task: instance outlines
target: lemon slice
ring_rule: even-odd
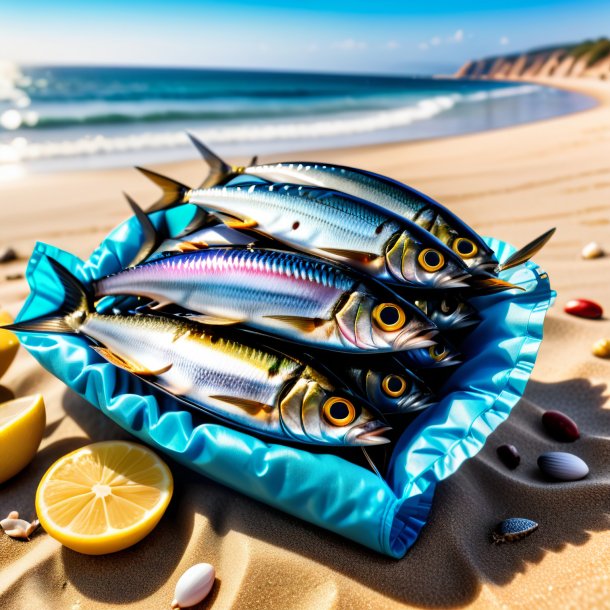
[[[15,475],[25,467],[35,456],[45,428],[46,418],[44,400],[40,394],[13,400],[0,404],[0,483],[2,483]]]
[[[19,345],[18,337],[10,331],[0,330],[0,378],[6,372],[13,360],[17,352]],[[12,317],[5,311],[0,311],[0,326],[14,323]]]
[[[124,549],[140,541],[155,527],[165,511],[173,493],[173,478],[167,465],[149,449],[131,442],[117,441],[107,441],[89,445],[64,456],[52,465],[42,478],[36,493],[36,506],[38,519],[46,531],[65,546],[81,553],[96,555],[110,553]]]

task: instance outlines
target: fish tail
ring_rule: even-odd
[[[48,260],[64,290],[64,299],[60,307],[53,313],[28,320],[1,327],[2,329],[16,332],[73,334],[78,332],[78,328],[82,323],[85,316],[93,311],[92,301],[84,285],[60,263],[48,257]],[[75,315],[81,313],[81,317]]]
[[[148,216],[136,202],[126,193],[123,193],[126,199],[135,216],[137,221],[140,226],[144,239],[139,249],[127,266],[128,267],[134,266],[143,261],[154,252],[157,247],[159,240],[157,231]]]
[[[142,173],[153,182],[162,189],[163,193],[160,199],[146,210],[148,213],[160,210],[171,208],[181,204],[188,203],[189,194],[191,190],[189,187],[173,179],[160,174],[151,170],[140,167],[135,168]]]
[[[497,266],[496,271],[499,272],[516,266],[529,260],[548,242],[555,232],[556,228],[552,228],[524,246],[512,255],[503,263]]]
[[[187,134],[191,141],[210,168],[209,174],[202,183],[199,188],[210,188],[226,182],[226,181],[242,172],[243,168],[231,166],[227,163],[210,149],[200,140],[188,132]]]

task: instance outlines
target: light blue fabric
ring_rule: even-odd
[[[100,358],[79,336],[21,335],[22,343],[43,366],[135,437],[200,473],[252,497],[395,558],[401,558],[416,539],[429,514],[436,484],[456,471],[463,461],[475,455],[482,447],[486,438],[507,416],[522,395],[533,366],[541,340],[544,317],[553,297],[547,275],[531,262],[501,276],[528,289],[523,294],[512,291],[476,299],[482,321],[462,347],[468,359],[449,380],[441,403],[421,413],[403,434],[394,449],[387,484],[371,472],[334,455],[321,455],[269,442],[219,424],[203,423],[177,402]],[[54,311],[63,300],[63,291],[43,254],[59,261],[84,281],[120,270],[138,250],[143,235],[133,217],[116,228],[86,262],[49,245],[37,244],[26,273],[32,291],[18,318],[27,319]],[[152,215],[155,226],[175,236],[189,223],[195,211],[191,205]],[[501,260],[505,260],[515,249],[495,239],[486,240]]]

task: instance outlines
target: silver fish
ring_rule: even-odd
[[[93,286],[96,298],[111,295],[132,295],[148,297],[163,305],[171,303],[200,314],[197,319],[208,324],[240,324],[296,342],[339,351],[358,352],[368,351],[379,352],[399,351],[434,346],[437,329],[417,307],[391,293],[382,296],[362,282],[360,278],[334,264],[302,254],[275,250],[231,248],[211,248],[195,252],[176,255],[148,262],[96,281]]]
[[[83,285],[59,263],[48,259],[64,288],[65,298],[62,307],[53,314],[9,326],[14,332],[67,333],[80,334],[97,344],[91,347],[111,363],[141,377],[178,400],[238,426],[281,440],[321,445],[364,446],[389,442],[382,434],[391,429],[377,419],[364,403],[335,387],[332,382],[309,366],[272,350],[261,349],[226,338],[202,325],[171,317],[102,315],[94,312]]]
[[[345,263],[377,278],[407,286],[445,289],[473,286],[490,291],[503,290],[516,287],[489,274],[473,274],[458,256],[435,237],[417,224],[401,218],[368,202],[339,192],[313,187],[284,184],[247,184],[190,190],[172,180],[148,170],[140,170],[165,190],[165,194],[151,210],[184,203],[193,203],[222,218],[228,226],[235,228],[250,228],[299,250]]]
[[[280,162],[264,164],[251,163],[247,166],[231,166],[221,159],[199,140],[190,134],[190,138],[210,167],[210,173],[201,186],[207,188],[226,183],[234,177],[240,175],[250,176],[273,182],[310,185],[340,191],[371,202],[419,225],[429,231],[461,257],[470,268],[495,272],[513,267],[526,261],[542,248],[554,232],[554,228],[522,248],[509,260],[499,265],[493,251],[473,229],[447,208],[424,194],[404,184],[379,174],[355,168],[325,163],[307,162]]]
[[[475,308],[469,303],[459,297],[446,294],[437,298],[417,299],[414,302],[434,323],[441,331],[452,331],[473,326],[479,323],[480,319],[479,315]]]
[[[435,404],[436,399],[428,387],[413,373],[407,369],[398,365],[391,367],[375,367],[365,370],[353,368],[347,369],[347,374],[356,386],[379,411],[385,414],[406,414],[422,410]]]

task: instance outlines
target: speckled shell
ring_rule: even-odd
[[[493,533],[492,536],[494,542],[498,543],[516,541],[530,534],[538,528],[538,523],[528,519],[522,518],[510,518],[501,522]]]
[[[548,434],[556,440],[566,442],[572,442],[576,440],[580,437],[578,426],[572,419],[563,413],[558,411],[548,410],[542,416],[542,423]]]
[[[510,469],[515,469],[519,465],[520,461],[520,455],[517,449],[514,445],[505,444],[498,447],[496,451],[498,456],[503,463]]]
[[[537,461],[539,468],[544,474],[553,479],[561,481],[575,481],[586,477],[589,472],[588,466],[582,459],[575,455],[563,452],[549,452],[540,455]]]
[[[580,317],[591,319],[598,319],[602,317],[603,313],[602,307],[598,304],[592,301],[584,299],[574,299],[567,302],[564,308],[564,311],[569,314]]]
[[[186,570],[179,579],[175,591],[175,598],[172,604],[172,608],[185,608],[193,606],[205,599],[212,589],[215,579],[215,569],[211,564],[205,563],[199,563]]]

